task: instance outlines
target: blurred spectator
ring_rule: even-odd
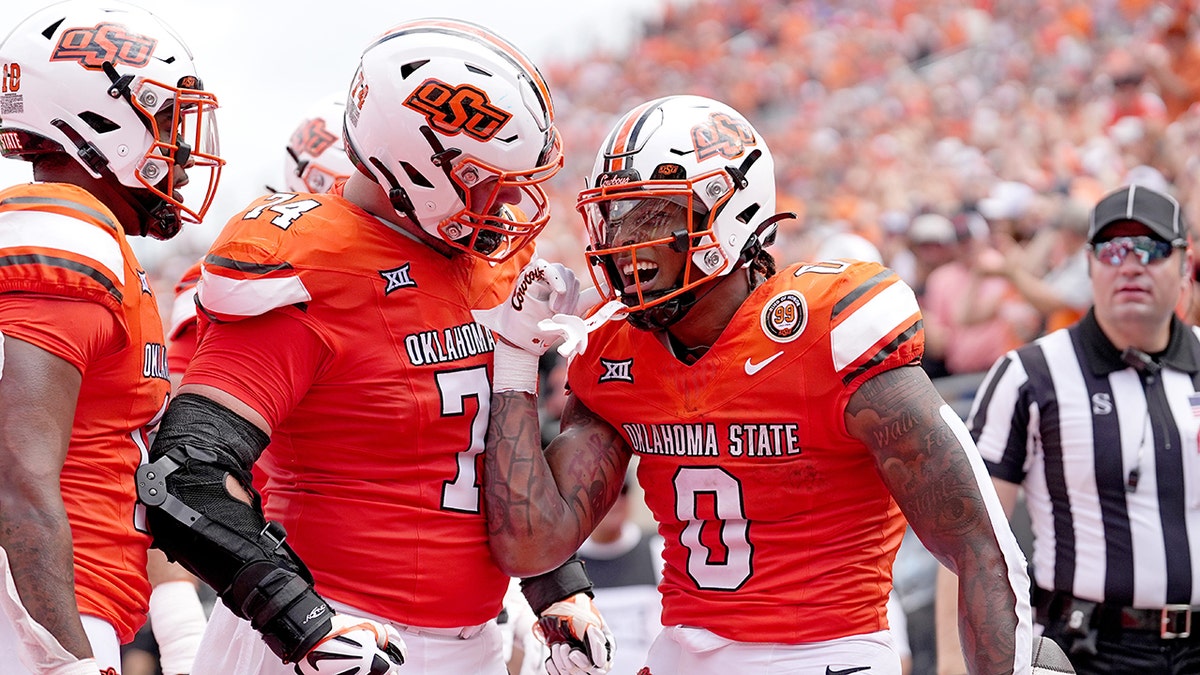
[[[977,268],[983,274],[1001,277],[1010,282],[1023,299],[1042,315],[1046,332],[1067,326],[1081,318],[1091,304],[1092,298],[1088,281],[1086,241],[1088,226],[1088,209],[1080,203],[1070,200],[1064,200],[1046,232],[1051,237],[1046,273],[1041,276],[1032,270],[1027,249],[1010,239],[998,239],[996,253],[977,256]]]
[[[954,224],[949,218],[939,214],[927,213],[914,218],[905,236],[915,260],[913,279],[909,283],[915,292],[919,305],[927,307],[926,293],[929,276],[936,269],[957,259],[960,255],[959,237]],[[926,314],[926,353],[921,364],[931,378],[942,377],[949,374],[944,359],[949,332],[943,324],[931,322]]]
[[[1148,46],[1146,54],[1147,73],[1155,84],[1164,103],[1168,121],[1175,121],[1191,108],[1200,98],[1200,46],[1195,38],[1197,33],[1191,11],[1178,7],[1173,19],[1162,32],[1161,43]]]
[[[926,353],[930,354],[929,334],[932,329],[935,336],[933,357],[943,359],[950,375],[983,372],[1002,354],[1036,335],[1040,327],[1040,315],[1019,294],[1009,281],[990,272],[1005,263],[997,249],[1016,241],[1012,234],[1018,232],[1015,218],[997,218],[997,225],[1002,228],[984,239],[973,237],[968,241],[965,256],[938,267],[928,277],[923,308],[927,338]],[[992,214],[1013,212],[988,208]]]

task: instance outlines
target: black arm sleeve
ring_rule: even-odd
[[[573,554],[569,559],[557,568],[541,575],[522,579],[520,583],[522,593],[535,613],[539,616],[554,603],[583,591],[591,597],[593,584],[587,574],[584,562]]]
[[[225,605],[263,634],[265,643],[284,661],[296,662],[330,631],[333,609],[313,590],[311,574],[285,542],[286,534],[279,523],[265,521],[258,495],[251,489],[250,468],[269,442],[268,437],[250,422],[205,397],[185,393],[170,404],[151,449],[151,462],[138,468],[138,499],[146,507],[146,520],[157,547],[216,590]],[[231,475],[252,494],[252,505],[231,496],[225,485]]]

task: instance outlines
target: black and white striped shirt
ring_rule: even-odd
[[[1200,332],[1174,318],[1169,348],[1145,368],[1129,366],[1089,313],[1080,322],[1006,354],[992,367],[978,392],[967,422],[992,477],[1023,485],[1034,533],[1033,576],[1038,586],[1088,600],[1144,608],[1160,608],[1167,604],[1200,605],[1200,462],[1197,443],[1200,416]]]

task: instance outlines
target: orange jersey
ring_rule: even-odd
[[[579,400],[621,432],[639,458],[638,477],[664,540],[663,624],[700,626],[732,640],[804,644],[886,629],[885,605],[891,586],[891,566],[905,528],[903,517],[877,473],[869,450],[845,430],[844,413],[849,398],[865,380],[882,371],[919,362],[925,340],[914,294],[893,272],[873,263],[826,262],[783,269],[753,292],[709,351],[690,367],[676,359],[655,333],[636,330],[623,321],[604,324],[590,338],[586,352],[573,360],[569,372],[569,386]]]
[[[503,300],[529,254],[495,267],[465,255],[448,259],[334,194],[267,195],[233,218],[207,254],[197,292],[202,319],[200,344],[184,382],[208,384],[231,393],[263,415],[272,428],[271,442],[258,465],[265,471],[266,516],[284,524],[291,544],[313,573],[318,591],[329,598],[403,624],[430,627],[475,625],[497,617],[508,580],[491,559],[481,502],[479,471],[490,407],[490,371],[495,338],[473,320],[469,309],[494,306]]]
[[[110,621],[123,641],[129,641],[145,621],[150,589],[146,574],[147,536],[134,528],[135,470],[147,455],[147,434],[166,407],[169,390],[163,334],[155,297],[121,227],[111,212],[85,190],[64,184],[26,184],[0,191],[0,306],[8,298],[26,302],[32,297],[58,298],[95,303],[112,312],[118,334],[102,348],[88,347],[90,327],[80,328],[60,316],[6,314],[0,324],[0,332],[29,342],[75,364],[83,373],[71,439],[59,482],[73,536],[75,584],[80,612]]]

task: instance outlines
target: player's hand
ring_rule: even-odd
[[[611,671],[615,641],[612,633],[589,596],[582,592],[553,604],[542,612],[535,630],[544,640],[550,649],[550,657],[545,664],[549,675],[602,675]]]
[[[336,614],[332,619],[332,627],[329,633],[295,664],[295,672],[299,675],[390,675],[397,674],[406,657],[406,648],[402,638],[393,626],[344,614]]]
[[[558,331],[540,329],[539,322],[559,314],[574,314],[579,311],[580,293],[579,283],[572,271],[559,263],[551,263],[536,257],[521,270],[508,298],[498,306],[487,310],[473,310],[472,314],[477,321],[519,348],[539,356],[545,353],[559,335]]]

